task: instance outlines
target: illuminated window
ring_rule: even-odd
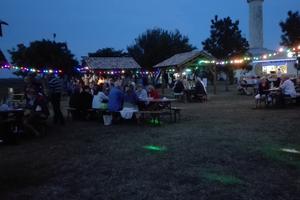
[[[267,65],[262,67],[262,72],[265,74],[274,74],[278,73],[278,72],[280,68],[280,72],[283,74],[287,74],[287,68],[288,70],[287,64],[283,65]]]

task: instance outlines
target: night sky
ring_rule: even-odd
[[[148,28],[160,27],[164,29],[173,30],[177,29],[183,34],[188,36],[192,44],[201,49],[201,42],[209,36],[210,26],[210,20],[216,15],[223,17],[229,16],[235,20],[240,20],[240,27],[244,36],[248,37],[248,6],[246,0],[135,0],[26,0],[1,0],[1,10],[0,19],[9,23],[9,26],[4,26],[4,37],[0,39],[0,46],[4,53],[9,58],[7,50],[12,48],[21,43],[28,45],[30,41],[44,39],[53,39],[53,33],[57,33],[56,41],[67,42],[71,51],[75,54],[77,59],[100,48],[110,47],[126,50],[127,46],[133,43],[134,39]],[[264,7],[264,25],[265,47],[276,50],[279,46],[281,31],[279,25],[280,21],[286,19],[288,10],[296,11],[300,9],[300,0],[265,0]]]

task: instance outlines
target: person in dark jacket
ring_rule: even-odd
[[[80,118],[85,119],[88,117],[88,109],[91,109],[92,107],[93,95],[92,97],[91,91],[89,87],[90,86],[84,86],[83,91],[80,93],[79,98],[79,103],[78,107],[80,114]]]
[[[183,93],[185,89],[183,83],[179,78],[178,81],[177,79],[174,85],[174,88],[173,89],[174,93]]]
[[[41,123],[47,119],[49,115],[49,110],[48,108],[46,99],[44,95],[40,93],[39,94],[35,88],[30,88],[27,93],[28,99],[27,107],[26,109],[24,121],[24,126],[37,136],[41,135],[40,134],[38,127]]]

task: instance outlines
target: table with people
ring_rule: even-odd
[[[93,111],[99,111],[103,116],[103,121],[113,121],[105,123],[107,125],[120,121],[122,119],[135,119],[139,121],[144,118],[145,114],[149,113],[152,122],[160,123],[160,113],[164,113],[161,111],[167,111],[171,112],[171,103],[175,99],[161,98],[157,88],[151,85],[145,86],[141,84],[137,84],[134,82],[125,83],[120,79],[104,83],[96,84],[91,88],[88,86],[81,87],[80,85],[77,85],[70,97],[69,105],[72,109],[72,113],[73,119],[81,119],[86,120],[90,118]]]
[[[300,94],[296,92],[295,81],[293,81],[290,77],[286,75],[282,75],[280,78],[280,82],[277,78],[276,81],[280,83],[276,83],[276,85],[265,77],[262,77],[259,82],[257,94],[255,96],[256,107],[262,103],[262,102],[266,105],[270,105],[283,106],[290,102],[290,101],[295,100],[300,97]]]
[[[194,100],[198,100],[201,102],[206,100],[207,98],[207,94],[206,85],[204,81],[204,80],[199,77],[195,77],[195,81],[188,81],[186,77],[186,76],[181,77],[183,78],[179,77],[177,78],[174,84],[173,90],[175,98],[176,97],[181,97],[183,101],[188,100],[186,101],[191,102]]]
[[[11,138],[15,138],[21,134],[19,133],[30,133],[39,136],[42,134],[41,126],[41,122],[47,120],[48,116],[49,116],[49,112],[46,99],[43,95],[38,92],[37,89],[31,86],[32,87],[26,88],[26,93],[23,95],[26,95],[26,105],[21,106],[17,104],[11,99],[10,99],[3,103],[0,107],[0,118],[2,138],[7,141],[11,140]]]

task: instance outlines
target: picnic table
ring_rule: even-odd
[[[280,105],[278,104],[282,103],[286,104],[291,103],[295,101],[297,102],[297,98],[298,100],[300,97],[300,93],[297,93],[295,97],[285,96],[282,97],[282,92],[281,88],[277,87],[273,87],[275,88],[271,88],[267,90],[264,91],[271,97],[271,104],[274,105]],[[274,102],[275,100],[275,104]]]
[[[172,99],[166,98],[157,99],[147,98],[149,99],[140,100],[140,102],[147,104],[149,104],[144,108],[137,112],[137,114],[141,114],[144,119],[144,114],[148,114],[157,116],[159,119],[161,115],[165,114],[170,116],[170,119],[172,122],[173,118],[173,113],[174,115],[174,120],[176,123],[176,116],[179,112],[180,115],[180,109],[176,109],[175,107],[172,107],[172,102],[176,101],[176,99]]]

